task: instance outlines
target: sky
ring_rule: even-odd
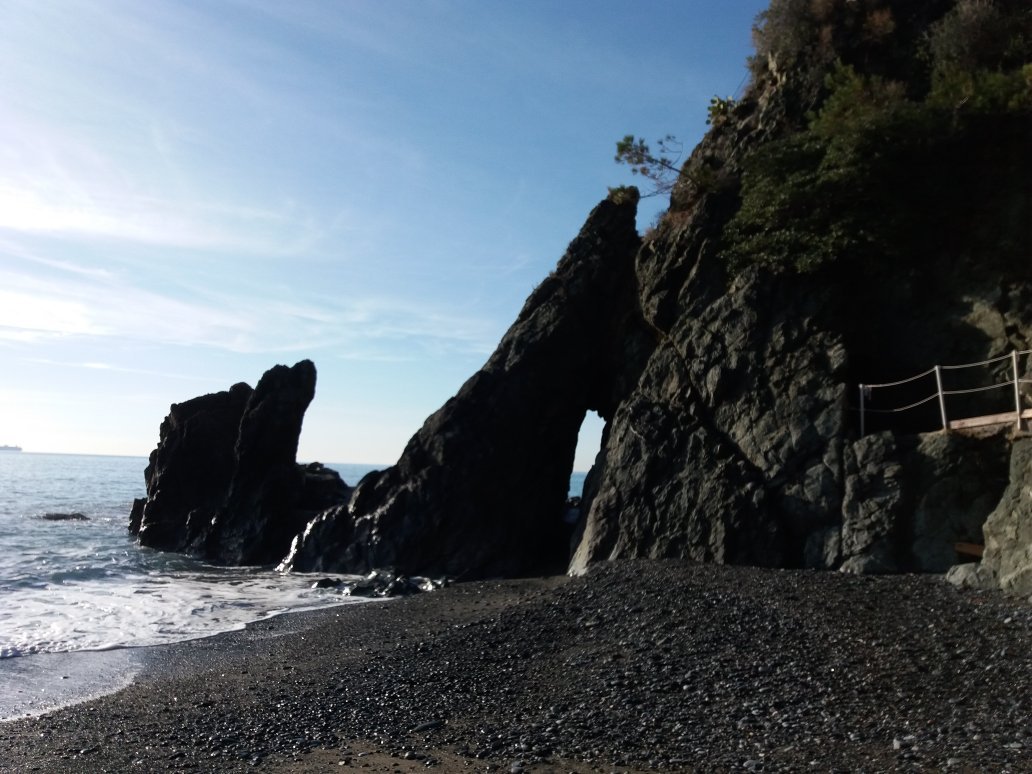
[[[631,133],[653,140],[672,132],[690,149],[702,137],[710,97],[738,94],[744,86],[751,27],[766,0],[291,0],[4,0],[0,5],[0,444],[18,444],[28,452],[147,455],[170,405],[244,381],[253,386],[268,367],[310,358],[318,369],[316,396],[305,417],[299,460],[384,464],[396,461],[409,437],[485,362],[536,284],[550,272],[608,187],[637,181],[613,160],[616,140]],[[598,448],[601,421],[591,415],[583,428],[574,470],[587,470]],[[642,232],[667,203],[655,196],[639,207]]]

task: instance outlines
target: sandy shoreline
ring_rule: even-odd
[[[0,659],[0,724],[16,719],[44,714],[60,708],[105,695],[128,685],[138,676],[146,660],[143,648],[125,648],[100,651],[44,653]]]
[[[494,770],[511,771],[870,770],[1032,771],[1032,609],[1026,601],[956,590],[933,576],[854,577],[840,574],[700,566],[674,562],[630,562],[601,567],[585,578],[556,578],[459,584],[427,596],[281,616],[214,638],[149,649],[140,674],[126,690],[43,716],[0,724],[0,771],[341,771]]]

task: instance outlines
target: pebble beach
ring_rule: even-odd
[[[40,716],[0,724],[0,772],[247,771],[485,771],[522,772],[801,771],[1032,771],[1032,607],[1027,600],[952,588],[938,576],[855,576],[838,573],[741,568],[673,562],[632,561],[597,565],[586,576],[458,583],[430,594],[283,616],[215,637],[143,650],[141,673],[122,691]]]

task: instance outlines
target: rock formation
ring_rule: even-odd
[[[79,512],[73,512],[69,513],[63,512],[45,512],[40,518],[47,521],[89,521],[90,519],[86,515]]]
[[[855,385],[901,378],[936,363],[979,362],[1032,343],[1032,285],[1023,264],[985,260],[987,244],[972,241],[965,197],[904,201],[909,219],[902,220],[906,261],[884,259],[868,249],[800,271],[761,259],[731,267],[727,226],[742,206],[749,159],[803,130],[837,54],[854,69],[839,77],[860,82],[866,67],[881,77],[911,77],[912,51],[952,6],[942,1],[898,6],[892,35],[874,46],[857,31],[865,22],[848,8],[827,12],[844,18],[810,19],[803,4],[775,3],[767,24],[790,19],[802,41],[805,27],[836,51],[804,47],[792,53],[772,42],[767,66],[742,100],[711,116],[713,128],[688,160],[671,198],[671,210],[638,249],[620,295],[604,294],[583,280],[582,247],[615,253],[607,268],[631,264],[600,225],[602,214],[622,206],[608,201],[593,213],[557,271],[531,299],[489,363],[413,439],[396,467],[362,484],[351,504],[310,524],[285,565],[294,569],[365,571],[377,565],[396,565],[408,572],[476,575],[527,572],[554,565],[559,546],[559,471],[566,472],[577,418],[593,401],[567,399],[573,389],[611,396],[599,409],[607,423],[598,460],[587,481],[569,569],[577,573],[593,562],[626,557],[684,557],[704,561],[826,568],[858,572],[945,571],[956,558],[955,542],[981,542],[980,529],[1007,482],[1008,439],[1001,433],[916,435],[937,422],[932,404],[859,438]],[[991,148],[1026,119],[1011,116],[989,131],[984,121],[942,143],[950,149],[950,191],[967,185],[1005,208],[1028,208],[1018,188],[998,190],[984,181],[990,172],[1006,179],[1008,166]],[[934,197],[939,178],[909,185],[906,176],[907,151],[893,151],[893,167],[848,169],[860,182]],[[552,414],[537,405],[544,395],[517,376],[527,367],[547,370]],[[572,370],[543,366],[536,352],[581,353]],[[491,405],[519,415],[519,430],[483,419]],[[876,232],[893,214],[859,201]],[[583,318],[588,324],[572,348],[564,332]],[[555,325],[553,301],[561,292],[566,324]],[[938,209],[956,208],[956,223],[944,224]],[[614,315],[621,324],[607,326],[591,308]],[[493,447],[511,442],[517,453],[503,458]],[[1023,230],[1001,222],[1001,230],[1020,240]]]
[[[349,504],[319,516],[297,540],[286,565],[297,571],[363,572],[388,566],[408,575],[447,575],[462,578],[564,571],[568,561],[570,535],[562,521],[580,424],[589,409],[609,418],[632,386],[652,340],[633,311],[633,260],[640,243],[635,226],[636,196],[627,196],[622,202],[604,201],[594,210],[555,271],[537,287],[490,359],[411,439],[396,466],[360,481]]]
[[[362,573],[388,567],[405,574],[468,578],[572,570],[617,557],[677,557],[714,562],[836,569],[854,572],[945,571],[957,557],[954,543],[987,541],[983,569],[962,571],[972,581],[1025,589],[1030,572],[1027,498],[1031,452],[1008,431],[942,432],[938,408],[919,389],[894,405],[917,401],[907,413],[879,415],[860,433],[856,386],[902,379],[932,366],[989,360],[1032,347],[1032,210],[1024,170],[1030,169],[1032,17],[1014,0],[967,9],[948,0],[897,0],[871,11],[865,4],[774,1],[759,34],[753,81],[740,101],[715,101],[710,130],[685,164],[671,195],[670,210],[644,239],[635,232],[636,190],[620,188],[595,208],[553,273],[536,289],[488,362],[413,436],[396,465],[360,481],[352,498],[318,514],[303,528],[290,516],[293,440],[279,453],[262,440],[267,424],[299,425],[306,399],[275,400],[256,413],[245,387],[173,407],[152,464],[140,534],[151,545],[197,550],[223,561],[271,561],[297,530],[284,569]],[[586,484],[573,534],[562,521],[579,424],[589,409],[606,419],[602,446]],[[1008,409],[986,409],[959,384],[950,404],[957,417]],[[241,415],[239,438],[256,438],[261,463],[224,437]],[[987,369],[984,383],[1007,386],[1009,360]],[[186,494],[172,488],[204,471],[208,474]],[[174,462],[172,452],[197,447],[196,459]],[[233,467],[233,483],[214,471]],[[988,23],[999,38],[981,35]]]
[[[958,565],[949,571],[948,578],[958,585],[985,588],[1000,588],[1010,593],[1032,595],[1032,439],[1024,438],[1014,442],[1010,462],[1010,481],[1001,499],[984,524],[985,552],[980,563]]]
[[[349,491],[337,474],[316,463],[301,467],[294,462],[304,414],[315,392],[316,367],[307,359],[290,368],[279,365],[267,371],[253,390],[242,382],[223,392],[202,396],[173,406],[161,426],[159,443],[146,470],[147,499],[135,502],[129,528],[142,544],[163,550],[191,553],[215,562],[227,564],[271,564],[282,558],[295,534],[320,511],[346,501]]]

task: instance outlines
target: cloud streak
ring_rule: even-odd
[[[319,115],[300,87],[296,53],[259,37],[238,34],[228,17],[178,4],[101,2],[58,10],[15,0],[5,10],[5,28],[0,29],[0,230],[13,234],[48,235],[68,240],[87,239],[257,255],[286,256],[326,249],[326,242],[360,218],[339,198],[311,198],[301,182],[300,170],[319,166],[311,147],[335,137],[340,147],[365,149],[364,158],[383,158],[389,141],[375,140],[382,148],[368,152],[376,132],[342,129],[342,123]],[[410,150],[399,151],[410,163],[416,157]],[[314,137],[311,129],[318,118],[321,124]]]
[[[169,191],[151,192],[116,161],[53,128],[23,125],[19,128],[8,125],[0,130],[0,144],[6,148],[0,168],[0,230],[15,234],[51,235],[70,240],[82,238],[130,242],[150,246],[165,246],[249,254],[290,255],[315,247],[328,236],[345,227],[352,216],[340,209],[325,223],[315,212],[290,201],[273,207],[228,201],[209,202],[201,198],[168,198]]]
[[[102,362],[89,362],[65,361],[47,358],[25,357],[25,362],[58,367],[64,369],[79,369],[91,371],[99,371],[155,377],[165,380],[176,380],[207,383],[211,381],[211,377],[180,372],[164,371],[123,366]]]
[[[52,261],[53,272],[46,277],[0,268],[0,342],[36,342],[52,338],[117,339],[167,345],[207,347],[241,354],[302,352],[337,349],[344,357],[393,360],[403,357],[406,347],[413,353],[442,352],[481,354],[487,349],[486,334],[491,326],[484,320],[452,313],[428,304],[414,304],[399,298],[371,298],[285,297],[266,290],[266,294],[241,294],[242,287],[188,289],[184,296],[146,290],[119,276],[67,271],[61,261]]]

